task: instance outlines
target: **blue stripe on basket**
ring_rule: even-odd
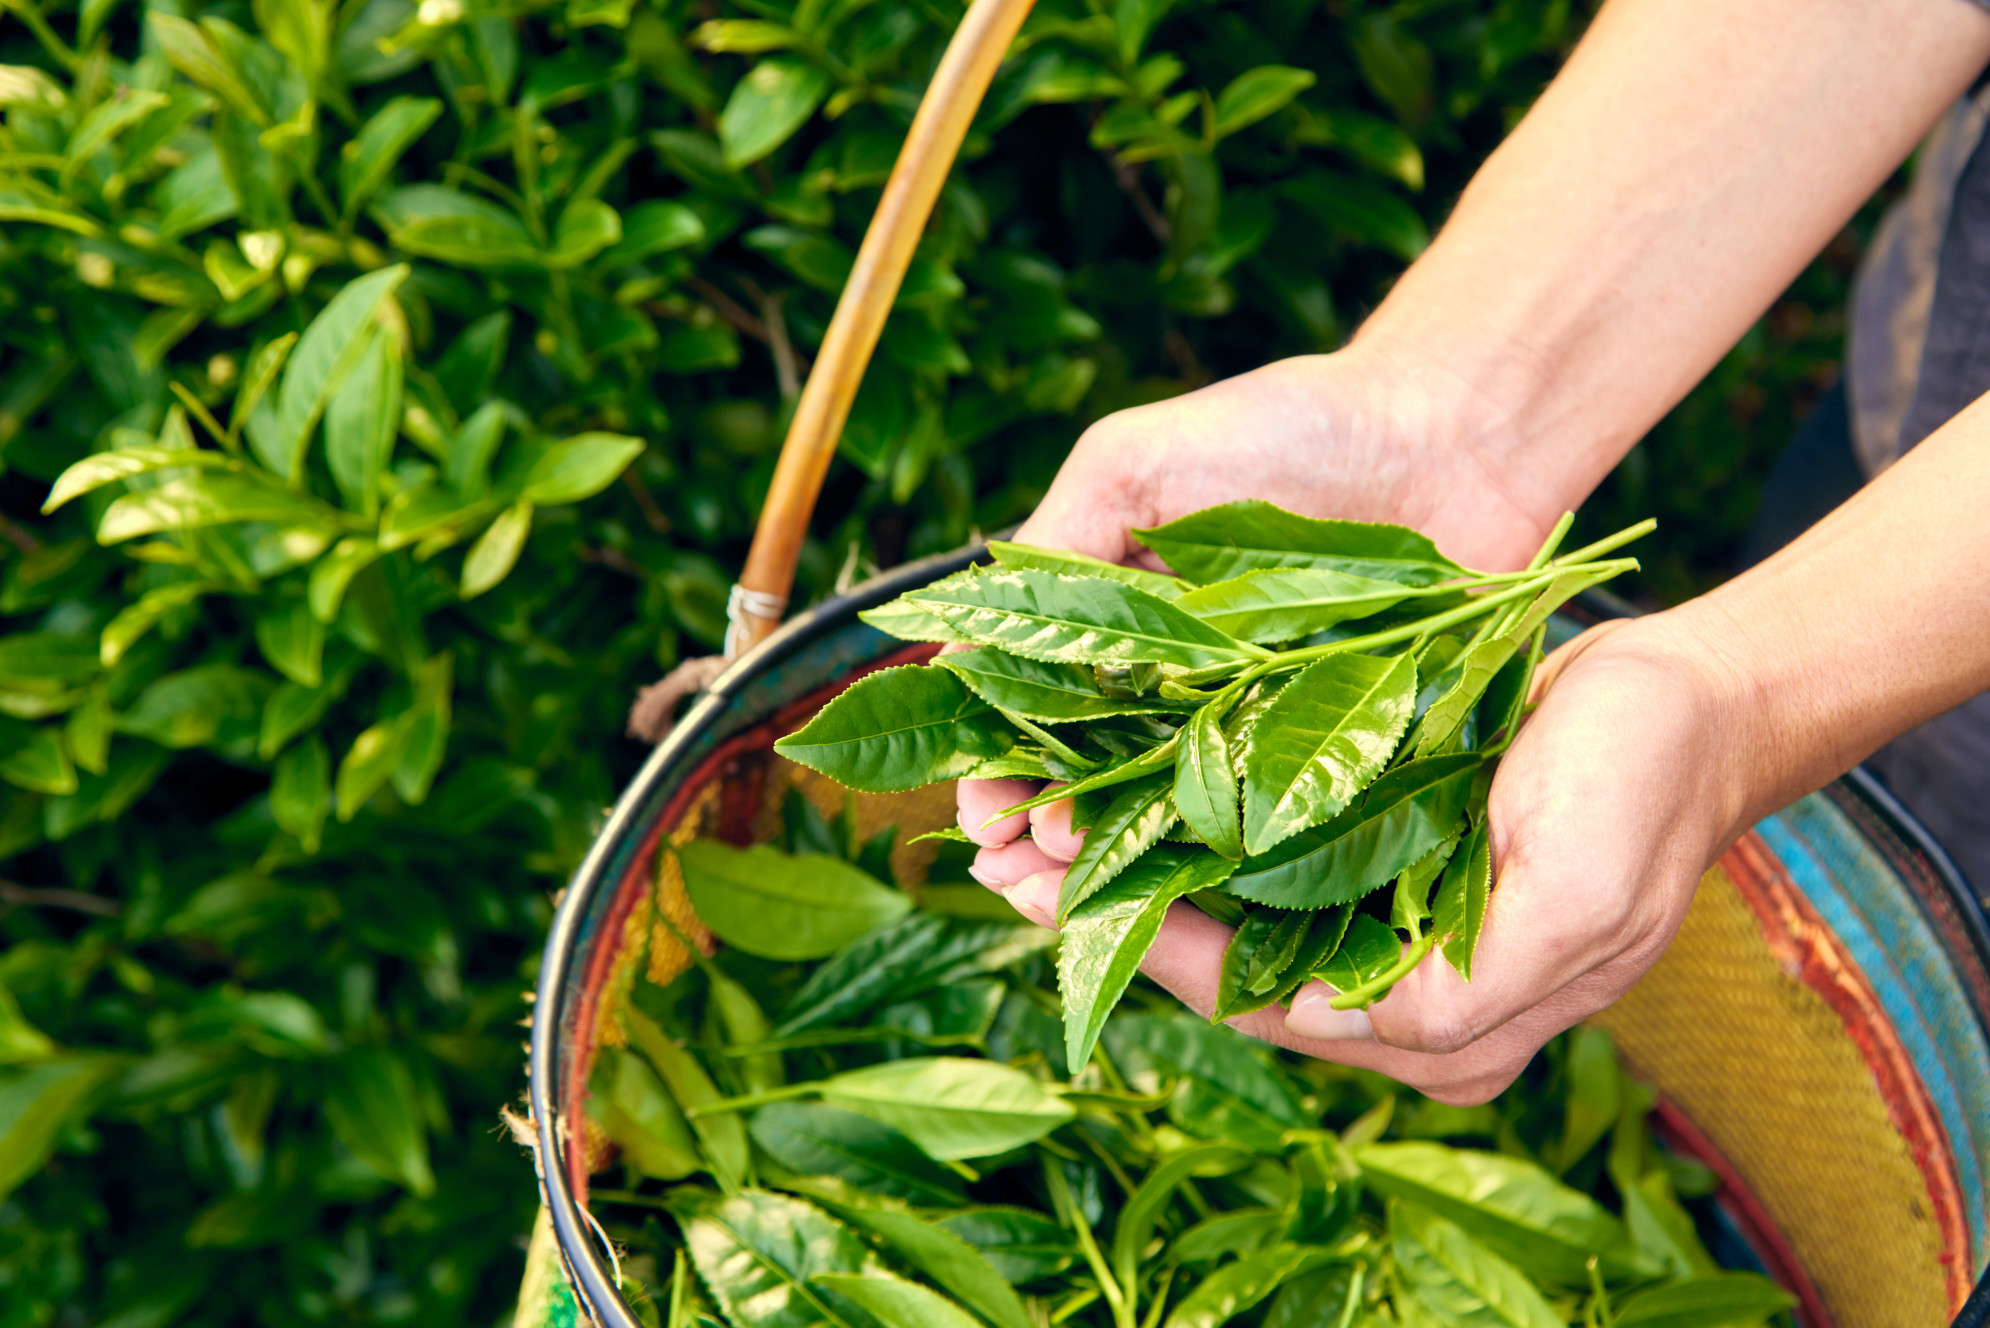
[[[1986,1262],[1984,1172],[1990,1146],[1982,1131],[1990,1125],[1990,1051],[1947,953],[1890,866],[1841,811],[1814,794],[1759,824],[1756,829],[1863,971],[1919,1071],[1948,1134],[1968,1212],[1974,1266],[1980,1273]]]

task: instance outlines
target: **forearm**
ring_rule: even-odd
[[[1448,225],[1356,337],[1360,350],[1408,363],[1456,404],[1458,426],[1506,478],[1512,497],[1549,515],[1577,504],[1634,442],[1712,366],[1906,155],[1990,57],[1990,17],[1969,0],[1743,0],[1609,0],[1560,76],[1468,187]]]
[[[1730,775],[1736,830],[1830,780],[1896,736],[1990,686],[1990,409],[1987,397],[1950,422],[1810,531],[1763,564],[1703,597],[1647,621],[1660,638],[1699,658],[1731,716]]]

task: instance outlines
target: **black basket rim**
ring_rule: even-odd
[[[978,542],[965,548],[900,565],[798,614],[757,647],[729,665],[653,751],[618,800],[562,896],[546,940],[537,983],[528,1065],[528,1102],[536,1133],[535,1166],[564,1271],[585,1315],[603,1328],[642,1328],[620,1291],[595,1234],[600,1230],[580,1206],[568,1181],[557,1137],[556,1062],[564,1025],[566,987],[581,926],[601,890],[616,888],[606,870],[613,847],[630,834],[664,780],[683,773],[684,757],[745,686],[831,631],[845,627],[856,614],[986,558],[986,543]],[[1923,856],[1957,912],[1978,962],[1990,972],[1990,923],[1984,905],[1938,842],[1870,771],[1860,765],[1844,780],[1884,823]],[[1954,1320],[1951,1328],[1990,1328],[1990,1272],[1986,1272]],[[1640,614],[1640,610],[1617,596],[1591,591],[1579,596],[1581,615],[1592,621]]]

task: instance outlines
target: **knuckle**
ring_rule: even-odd
[[[1463,1049],[1477,1040],[1478,1032],[1462,1011],[1452,1007],[1421,1004],[1412,1010],[1399,1013],[1392,1017],[1375,1017],[1373,1025],[1377,1040],[1399,1049],[1441,1055],[1449,1054]],[[1379,1006],[1374,1015],[1383,1016]]]

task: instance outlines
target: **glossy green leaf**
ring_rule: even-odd
[[[407,265],[395,265],[358,277],[339,292],[309,324],[287,358],[273,416],[268,424],[259,423],[268,416],[251,415],[248,433],[251,445],[265,466],[284,480],[298,480],[308,440],[338,386],[372,345],[372,339],[362,335],[408,275]]]
[[[641,1057],[614,1047],[600,1047],[595,1052],[596,1062],[590,1084],[587,1106],[589,1116],[621,1151],[623,1161],[643,1175],[662,1180],[679,1180],[703,1168],[697,1142],[679,1107],[655,1071]]]
[[[556,270],[568,269],[584,262],[620,240],[623,234],[621,218],[612,207],[597,198],[584,197],[573,199],[561,213],[554,232],[551,247],[541,259],[546,267]]]
[[[894,1256],[946,1289],[994,1328],[1031,1328],[1032,1321],[1022,1300],[982,1252],[955,1233],[888,1196],[870,1192],[849,1182],[818,1177],[797,1187],[844,1221],[882,1242]],[[914,1320],[915,1328],[924,1321]]]
[[[869,1328],[849,1315],[813,1281],[821,1275],[862,1272],[871,1262],[860,1237],[834,1218],[803,1200],[760,1189],[746,1189],[727,1198],[693,1185],[670,1190],[666,1197],[684,1235],[685,1243],[700,1278],[730,1322],[740,1328]]]
[[[964,775],[982,760],[1001,754],[1013,743],[1013,733],[990,706],[970,692],[955,673],[939,668],[909,666],[878,671],[860,678],[827,704],[807,725],[774,744],[777,752],[863,792],[893,792]]]
[[[998,565],[1015,569],[1031,569],[1071,576],[1090,576],[1122,582],[1165,600],[1176,600],[1189,588],[1184,582],[1164,574],[1108,562],[1077,553],[1002,540],[989,540],[986,547]]]
[[[1046,790],[1021,803],[1005,809],[990,819],[990,824],[1012,814],[1056,802],[1074,799],[1133,781],[1158,776],[1173,765],[1178,742],[1172,739],[1137,756],[1074,780],[1062,787]]]
[[[1205,851],[1159,843],[1142,854],[1115,879],[1073,910],[1064,924],[1058,955],[1058,988],[1064,1013],[1067,1064],[1076,1068],[1085,1065],[1104,1026],[1159,931],[1171,902],[1191,892],[1219,885],[1235,867]]]
[[[778,56],[759,61],[735,87],[720,116],[719,131],[726,169],[737,170],[761,159],[777,148],[811,118],[831,89],[830,76],[814,65],[798,58]]]
[[[1316,1125],[1318,1119],[1307,1110],[1288,1077],[1268,1066],[1264,1050],[1233,1032],[1186,1013],[1168,1018],[1124,1013],[1107,1023],[1101,1038],[1122,1073],[1131,1078],[1145,1070],[1181,1080],[1168,1108],[1171,1121],[1200,1139],[1233,1143],[1260,1152],[1281,1153],[1286,1131]]]
[[[405,729],[395,721],[387,720],[371,725],[357,736],[340,763],[335,782],[335,808],[341,823],[349,822],[390,780],[401,759]]]
[[[987,572],[967,580],[935,586],[912,597],[915,604],[971,640],[1029,658],[1052,662],[1103,664],[1165,663],[1186,668],[1254,662],[1265,654],[1259,648],[1233,640],[1159,598],[1122,583],[1021,569]]]
[[[75,767],[58,728],[52,725],[29,725],[9,720],[0,739],[0,780],[31,791],[55,795],[71,794],[77,791],[78,779]]]
[[[900,1130],[932,1158],[947,1160],[990,1156],[1033,1142],[1074,1118],[1074,1110],[1029,1075],[999,1062],[947,1057],[906,1058],[840,1073],[820,1082],[819,1091],[827,1103],[864,1114]]]
[[[675,200],[650,199],[637,204],[621,218],[621,238],[602,254],[604,264],[610,265],[635,262],[653,255],[699,244],[707,237],[704,224],[695,210]]]
[[[1226,137],[1276,112],[1317,81],[1317,76],[1310,70],[1278,65],[1263,65],[1246,71],[1230,82],[1215,99],[1214,132],[1218,138]]]
[[[326,461],[346,509],[371,518],[379,511],[381,486],[402,417],[403,365],[397,340],[384,332],[365,337],[365,348],[329,397],[325,409]]]
[[[1412,865],[1453,832],[1466,807],[1482,759],[1465,754],[1409,763],[1379,775],[1354,804],[1323,824],[1297,834],[1268,853],[1247,858],[1225,889],[1243,898],[1284,908],[1317,908],[1358,899]]]
[[[1057,907],[1058,924],[1067,922],[1073,910],[1119,875],[1136,860],[1158,843],[1176,818],[1171,779],[1155,777],[1126,786],[1086,832],[1078,852],[1062,878]]]
[[[41,508],[44,513],[53,512],[74,499],[105,485],[137,475],[182,466],[212,468],[230,464],[225,453],[196,448],[143,447],[139,446],[95,454],[72,465],[57,478]]]
[[[380,557],[383,552],[374,540],[349,536],[337,544],[313,567],[308,582],[307,602],[314,617],[327,625],[336,619],[346,590],[355,576]]]
[[[342,151],[337,172],[342,215],[349,220],[388,181],[397,162],[443,111],[443,103],[434,98],[397,96],[373,113]]]
[[[1008,654],[989,647],[938,656],[934,663],[958,675],[976,695],[998,709],[1045,723],[1067,723],[1122,714],[1157,713],[1168,707],[1124,701],[1107,696],[1096,683],[1092,670],[1086,665],[1049,663]]]
[[[1058,1274],[1073,1263],[1076,1253],[1067,1231],[1053,1219],[1041,1213],[1022,1208],[1002,1206],[971,1206],[937,1216],[935,1224],[954,1234],[977,1250],[1007,1282],[1017,1286]]]
[[[1159,1160],[1127,1198],[1118,1215],[1109,1251],[1110,1268],[1122,1287],[1136,1283],[1141,1257],[1152,1238],[1158,1218],[1184,1182],[1195,1176],[1211,1176],[1245,1169],[1253,1159],[1249,1154],[1218,1144],[1207,1144],[1179,1150]]]
[[[76,1056],[46,1061],[21,1068],[0,1069],[0,1196],[8,1195],[43,1167],[66,1126],[118,1066],[108,1057]]]
[[[1314,920],[1312,912],[1257,909],[1247,916],[1225,948],[1211,1022],[1220,1023],[1241,1013],[1249,998],[1262,996],[1275,989],[1288,968],[1293,964]]]
[[[869,1314],[884,1328],[980,1328],[979,1321],[953,1302],[926,1287],[881,1271],[866,1274],[817,1274],[815,1284],[843,1296]]]
[[[1477,1241],[1531,1275],[1571,1286],[1586,1286],[1585,1261],[1593,1254],[1600,1256],[1605,1274],[1614,1277],[1646,1271],[1644,1260],[1629,1246],[1621,1222],[1588,1196],[1567,1187],[1535,1163],[1503,1155],[1450,1148],[1432,1142],[1374,1143],[1354,1150],[1366,1183],[1379,1193],[1413,1203],[1464,1228]]]
[[[1431,891],[1463,837],[1464,829],[1462,825],[1398,874],[1393,892],[1389,920],[1391,926],[1413,934],[1422,934],[1423,923],[1431,917]]]
[[[1244,771],[1244,848],[1255,856],[1338,813],[1384,765],[1409,722],[1415,695],[1415,663],[1408,654],[1391,659],[1344,654],[1329,656],[1305,668],[1272,700],[1256,730]]]
[[[322,740],[315,733],[310,739],[285,751],[276,763],[269,793],[270,813],[278,825],[298,840],[305,853],[314,854],[320,849],[322,832],[331,804],[331,775],[329,754]]]
[[[332,509],[309,497],[242,473],[220,472],[170,480],[156,488],[119,497],[105,511],[96,528],[99,542],[107,545],[166,531],[189,530],[224,524],[252,522],[304,525],[324,524],[335,518]]]
[[[353,1048],[327,1064],[322,1100],[326,1116],[335,1135],[360,1162],[387,1179],[425,1197],[434,1191],[435,1183],[429,1160],[428,1129],[422,1117],[412,1073],[400,1054],[390,1047],[372,1045]]]
[[[1245,1256],[1218,1269],[1200,1281],[1167,1315],[1164,1328],[1217,1328],[1257,1305],[1285,1282],[1337,1259],[1333,1251],[1324,1248],[1290,1244],[1281,1244]]]
[[[911,911],[911,900],[845,862],[818,855],[788,856],[761,844],[740,851],[712,840],[697,840],[678,850],[689,896],[700,917],[723,941],[752,954],[787,961],[822,957]]]
[[[325,625],[312,614],[308,604],[301,599],[274,603],[257,616],[253,633],[265,660],[281,674],[307,689],[319,686],[323,679],[322,663],[326,636]]]
[[[1352,991],[1369,983],[1396,963],[1403,955],[1403,942],[1389,926],[1365,914],[1355,914],[1338,948],[1329,960],[1314,969],[1312,976],[1328,984],[1338,992]]]
[[[1415,588],[1394,582],[1322,568],[1290,567],[1253,571],[1191,590],[1176,601],[1178,607],[1235,638],[1261,643],[1292,641],[1346,621],[1382,612],[1414,596]]]
[[[103,629],[99,636],[99,658],[107,668],[116,665],[135,644],[163,620],[194,603],[204,596],[225,589],[212,582],[191,581],[159,586],[149,591],[121,610]]]
[[[1218,855],[1236,861],[1243,857],[1239,788],[1232,751],[1221,720],[1214,705],[1203,705],[1184,726],[1176,760],[1173,800],[1184,824]]]
[[[436,184],[414,184],[386,191],[373,203],[372,214],[400,250],[463,267],[500,269],[536,265],[541,254],[530,233],[511,211],[475,196]]]
[[[1627,1328],[1735,1328],[1757,1324],[1795,1305],[1795,1299],[1767,1278],[1751,1272],[1722,1272],[1667,1286],[1642,1291],[1622,1301],[1616,1308],[1616,1323]]]
[[[170,673],[154,681],[115,719],[117,732],[140,737],[172,749],[211,746],[244,756],[273,685],[269,676],[227,664],[204,664]]]
[[[1133,532],[1180,576],[1201,586],[1235,577],[1257,568],[1314,567],[1418,587],[1463,574],[1463,569],[1443,556],[1427,538],[1401,526],[1303,517],[1254,498],[1203,509],[1158,528]]]
[[[783,1166],[806,1176],[834,1176],[859,1189],[931,1207],[953,1206],[966,1201],[960,1176],[926,1156],[906,1135],[871,1117],[819,1103],[776,1102],[756,1110],[748,1124],[753,1142]]]
[[[1521,1271],[1475,1240],[1465,1229],[1413,1204],[1399,1203],[1390,1206],[1389,1227],[1400,1293],[1415,1297],[1438,1322],[1453,1328],[1564,1328],[1565,1320]]]
[[[1035,929],[1018,927],[1019,915],[1002,922],[952,920],[921,911],[858,937],[817,967],[783,1011],[774,1033],[780,1037],[839,1024],[859,1026],[884,1006],[911,998],[957,980],[1011,962],[1042,934]]]
[[[473,598],[493,588],[508,576],[516,564],[530,531],[534,508],[531,501],[522,499],[506,509],[479,537],[471,547],[465,559],[459,594],[465,599]]]
[[[722,1100],[720,1093],[700,1061],[639,1010],[625,1007],[617,1013],[630,1041],[657,1072],[676,1105],[685,1110],[701,1148],[704,1166],[729,1190],[740,1186],[747,1174],[751,1158],[746,1125],[736,1113],[693,1114]]]
[[[1443,953],[1461,975],[1470,980],[1472,958],[1482,927],[1492,883],[1491,841],[1488,824],[1481,822],[1448,864],[1432,903],[1431,929],[1442,941]]]

